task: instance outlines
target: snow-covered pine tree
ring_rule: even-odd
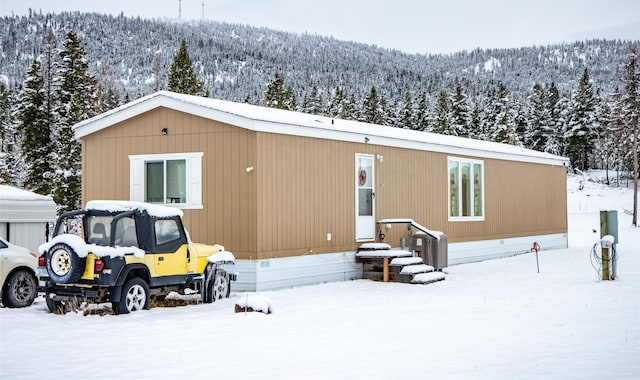
[[[361,110],[358,106],[358,102],[357,102],[354,94],[351,94],[345,101],[345,102],[340,115],[340,118],[346,120],[352,120],[356,121],[360,119]]]
[[[342,112],[345,102],[346,98],[344,92],[340,87],[336,87],[332,97],[327,108],[327,116],[333,118],[339,118]]]
[[[471,110],[470,114],[470,118],[468,130],[468,138],[478,139],[482,140],[482,122],[481,117],[482,119],[482,114],[479,103],[475,102]]]
[[[72,125],[96,115],[96,101],[95,80],[88,72],[88,62],[86,58],[86,52],[75,32],[71,30],[67,34],[63,47],[59,54],[60,58],[58,65],[59,84],[58,93],[58,128],[54,132],[57,154],[56,161],[56,177],[54,193],[54,200],[58,206],[59,212],[63,212],[79,208],[81,199],[81,144],[75,139]]]
[[[439,93],[435,104],[433,113],[434,115],[434,121],[432,127],[432,132],[440,134],[449,135],[455,135],[456,130],[452,128],[452,118],[450,102],[447,92],[443,89]]]
[[[286,110],[296,111],[297,109],[297,99],[295,95],[291,86],[289,86],[285,89],[284,98],[284,103],[283,103]]]
[[[542,147],[542,151],[560,156],[564,151],[563,139],[565,126],[561,108],[563,103],[558,89],[555,84],[552,82],[545,86],[545,101],[543,118],[542,123],[542,133],[545,144]]]
[[[637,44],[632,44],[624,60],[621,72],[621,79],[623,86],[621,101],[623,107],[622,111],[629,136],[628,143],[630,147],[630,159],[632,162],[632,171],[634,195],[632,225],[638,227],[638,183],[640,175],[640,92],[640,59]]]
[[[612,127],[615,123],[615,116],[612,114],[611,103],[608,99],[601,99],[598,108],[598,117],[601,130],[598,134],[595,155],[599,160],[598,167],[605,169],[606,179],[606,184],[610,185],[609,171],[614,162],[615,152],[615,136],[612,132]]]
[[[513,112],[509,91],[504,83],[500,82],[497,87],[494,99],[493,110],[496,112],[494,122],[493,129],[489,131],[490,141],[515,145],[521,144],[521,140],[516,130],[517,126],[515,120],[515,116]]]
[[[319,93],[316,85],[314,85],[310,93],[305,95],[303,102],[301,111],[305,113],[316,115],[326,115],[324,104],[322,97]]]
[[[393,126],[405,129],[415,129],[417,124],[414,112],[414,106],[411,94],[407,91],[405,93],[404,100],[401,106],[399,108],[398,106],[399,114],[395,125],[392,124]]]
[[[168,87],[169,91],[192,95],[205,96],[204,84],[197,77],[194,71],[192,61],[189,55],[185,38],[182,38],[179,48],[173,59],[170,69],[168,80]]]
[[[386,109],[385,116],[385,121],[387,125],[398,128],[402,128],[400,122],[402,115],[402,106],[399,104],[400,100],[395,100],[389,105],[384,108]]]
[[[571,165],[576,169],[585,170],[589,169],[589,159],[594,149],[594,143],[595,135],[594,131],[596,98],[594,92],[592,84],[589,78],[588,69],[585,68],[578,85],[571,100],[571,116],[565,136],[567,140],[567,154],[571,161]]]
[[[416,122],[412,129],[423,131],[430,131],[430,127],[429,122],[430,118],[429,113],[429,107],[426,94],[424,91],[419,94],[416,106],[415,114]]]
[[[451,100],[451,128],[455,131],[454,135],[466,137],[469,136],[470,110],[466,94],[460,82],[456,78],[455,90]]]
[[[543,88],[540,84],[536,83],[532,86],[532,90],[527,99],[528,101],[526,113],[526,127],[523,141],[526,147],[535,150],[542,151],[546,145],[547,136],[544,129],[546,109],[546,95]]]
[[[383,94],[379,94],[379,101],[380,107],[382,114],[382,121],[381,125],[389,126],[394,125],[395,121],[394,118],[395,112],[393,112],[393,109],[390,105],[389,107],[387,99]]]
[[[623,111],[622,94],[619,88],[616,88],[611,95],[610,103],[611,117],[607,126],[607,134],[610,135],[613,143],[612,148],[612,165],[617,173],[616,180],[617,186],[620,186],[620,171],[624,165],[624,159],[630,147],[625,144],[625,141],[630,141],[627,139],[628,131],[625,125],[626,122]]]
[[[56,161],[54,157],[54,145],[52,141],[52,133],[46,109],[47,101],[45,95],[44,83],[40,62],[34,60],[27,74],[27,78],[17,98],[15,110],[13,114],[17,122],[17,130],[22,136],[20,147],[22,161],[25,163],[26,172],[24,178],[23,187],[38,194],[49,195],[54,192],[52,181],[55,169],[53,166]]]
[[[295,96],[291,87],[290,86],[285,89],[284,84],[284,80],[280,73],[276,71],[274,75],[274,79],[268,83],[261,102],[260,104],[267,107],[289,110],[295,111],[297,107]]]
[[[14,96],[14,92],[5,87],[4,83],[0,82],[0,184],[16,186],[21,186],[22,179],[24,171],[23,162],[20,156],[20,135],[17,133],[15,120],[12,116],[12,107],[15,102]]]
[[[384,125],[385,121],[385,111],[382,103],[379,97],[375,86],[372,87],[369,93],[365,98],[362,104],[360,120],[367,123],[371,123],[375,124]]]

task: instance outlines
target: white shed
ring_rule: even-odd
[[[0,236],[14,244],[25,247],[37,253],[38,246],[47,241],[48,233],[48,223],[53,223],[56,219],[56,205],[51,197],[41,195],[28,191],[5,185],[0,185]]]

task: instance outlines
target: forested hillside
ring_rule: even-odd
[[[599,40],[557,45],[495,50],[476,50],[448,55],[412,55],[353,42],[346,42],[315,35],[301,35],[248,26],[213,22],[196,22],[186,23],[81,13],[45,14],[34,13],[30,16],[2,17],[1,24],[2,55],[0,59],[0,74],[9,88],[22,84],[33,58],[41,55],[45,49],[44,38],[49,28],[53,31],[58,49],[68,30],[73,29],[84,44],[92,70],[96,73],[103,70],[110,74],[119,92],[132,98],[147,94],[165,86],[168,68],[182,38],[186,39],[196,70],[214,98],[259,103],[266,85],[277,71],[281,73],[297,98],[302,99],[315,84],[323,98],[331,97],[336,87],[344,88],[348,94],[361,98],[374,86],[389,100],[401,100],[407,91],[415,97],[423,91],[434,100],[441,89],[453,91],[456,79],[461,82],[470,100],[485,97],[495,81],[503,82],[518,100],[526,97],[534,83],[555,83],[561,92],[570,91],[580,78],[583,68],[587,67],[597,87],[609,92],[617,86],[617,69],[629,46],[629,42]]]
[[[39,117],[49,129],[50,144],[60,145],[60,110],[70,105],[60,104],[62,92],[69,99],[75,99],[69,91],[91,92],[94,107],[78,106],[86,112],[64,117],[67,130],[73,123],[138,97],[169,87],[169,71],[184,38],[197,77],[208,96],[380,124],[514,144],[570,157],[573,168],[604,167],[632,170],[638,155],[638,80],[637,41],[596,40],[512,49],[465,51],[448,55],[418,55],[315,35],[301,35],[242,25],[205,21],[191,23],[82,13],[44,14],[33,12],[27,16],[0,17],[0,97],[2,101],[0,108],[0,181],[27,186],[26,173],[35,167],[24,147],[30,146],[30,106],[43,100],[33,94],[44,91],[43,97],[52,101]],[[74,69],[62,52],[70,53],[71,45],[75,46],[78,62],[86,62],[86,72],[77,73],[87,86],[65,91],[60,78]],[[80,175],[79,169],[59,168],[52,172]]]

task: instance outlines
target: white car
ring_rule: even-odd
[[[14,245],[1,238],[0,239],[0,299],[4,306],[14,308],[30,306],[37,295],[38,289],[38,282],[35,273],[37,266],[37,255],[25,248]]]

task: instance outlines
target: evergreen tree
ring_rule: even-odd
[[[297,100],[295,95],[291,86],[288,86],[285,91],[284,96],[284,109],[292,111],[296,111],[297,107]]]
[[[171,65],[168,80],[168,87],[169,91],[192,95],[206,96],[203,82],[199,81],[194,71],[192,62],[188,52],[185,38],[182,38],[178,51],[174,57]]]
[[[372,86],[369,94],[364,100],[362,104],[361,114],[360,121],[375,124],[384,125],[385,121],[384,108],[380,98],[378,96],[375,86]]]
[[[567,149],[567,153],[571,161],[572,166],[577,169],[586,170],[589,168],[589,160],[590,156],[593,152],[595,135],[594,130],[596,100],[591,82],[588,74],[588,70],[585,68],[577,88],[572,99],[571,106],[571,118],[565,136],[568,144]]]
[[[452,126],[452,117],[450,103],[448,95],[445,90],[441,90],[438,95],[434,108],[434,120],[432,128],[432,132],[440,134],[449,135],[456,135],[456,130]]]
[[[318,92],[317,86],[313,85],[311,92],[304,97],[302,108],[302,112],[311,114],[316,115],[325,115],[324,102],[321,96]]]
[[[640,150],[640,61],[638,55],[638,48],[637,44],[633,44],[630,48],[628,53],[623,63],[623,67],[621,71],[621,79],[624,87],[622,91],[621,101],[624,118],[624,124],[628,132],[628,137],[625,142],[629,145],[630,149],[629,157],[632,163],[632,171],[634,195],[632,225],[638,227],[638,183],[640,175],[640,166],[639,162]]]
[[[532,89],[532,93],[528,97],[527,119],[524,137],[524,143],[526,147],[534,150],[543,151],[546,144],[547,135],[544,125],[546,121],[546,107],[547,103],[544,89],[540,84],[535,83]]]
[[[405,94],[403,105],[400,109],[400,113],[396,127],[407,129],[416,129],[417,124],[414,113],[414,107],[412,99],[410,93],[407,91]]]
[[[15,102],[13,92],[6,88],[2,82],[0,82],[0,184],[16,186],[20,186],[22,180],[21,176],[25,169],[20,156],[20,140],[19,135],[16,130],[16,124],[11,114],[12,106]]]
[[[545,87],[545,104],[543,108],[545,111],[542,122],[544,144],[541,151],[557,155],[563,154],[564,150],[563,136],[566,128],[566,124],[563,117],[563,111],[566,100],[561,97],[556,85],[553,82]]]
[[[415,115],[416,121],[412,129],[423,131],[430,131],[429,124],[429,108],[426,93],[422,91],[418,97]]]
[[[493,96],[494,103],[492,108],[495,113],[495,117],[492,128],[489,132],[489,137],[490,141],[514,145],[518,145],[522,142],[519,136],[518,137],[515,115],[512,109],[511,102],[508,89],[504,83],[499,83],[494,98]]]
[[[619,172],[623,164],[623,159],[626,154],[627,148],[624,143],[626,136],[627,130],[625,127],[625,121],[622,115],[623,113],[623,106],[621,100],[622,94],[618,87],[611,95],[610,110],[611,117],[607,125],[607,129],[606,133],[611,136],[613,144],[612,149],[612,166],[618,173],[617,185],[620,186],[619,176]]]
[[[339,118],[345,105],[346,99],[344,92],[339,88],[341,87],[336,87],[332,98],[329,104],[327,111],[327,116],[333,118]]]
[[[469,118],[470,110],[466,95],[459,81],[456,80],[455,92],[451,101],[451,128],[456,132],[452,133],[459,136],[469,136]]]
[[[615,152],[615,136],[612,132],[612,126],[615,125],[615,118],[612,113],[611,104],[607,99],[602,99],[599,105],[598,117],[602,130],[597,136],[596,155],[600,161],[598,167],[605,169],[606,177],[606,184],[610,185],[609,171],[614,162]]]
[[[388,126],[391,126],[394,121],[394,114],[395,114],[391,108],[388,104],[386,97],[384,95],[380,95],[379,98],[380,109],[382,114],[382,123],[381,121],[380,125]]]
[[[481,117],[482,113],[479,104],[475,103],[473,107],[471,112],[468,133],[468,137],[475,139],[483,140],[482,136],[483,136],[481,128],[481,122],[482,124]]]
[[[354,121],[359,119],[359,111],[356,100],[354,94],[351,94],[347,99],[346,97],[339,116],[339,118],[346,120],[354,120]]]
[[[59,211],[63,212],[79,208],[81,199],[81,143],[75,139],[72,127],[77,123],[96,115],[95,79],[88,72],[88,63],[85,50],[74,31],[69,31],[63,44],[63,49],[59,52],[60,60],[58,71],[60,83],[58,93],[59,105],[58,112],[59,128],[55,131],[56,151],[56,187],[54,191],[54,200],[59,207]]]
[[[296,110],[296,100],[291,87],[284,88],[284,80],[279,72],[275,72],[273,80],[267,84],[267,89],[263,94],[262,105],[268,107],[289,110]]]
[[[22,135],[21,154],[26,167],[25,177],[22,186],[38,194],[48,195],[53,193],[52,181],[54,170],[53,166],[56,161],[52,155],[53,150],[52,135],[46,111],[46,103],[44,85],[40,63],[34,60],[18,97],[16,109],[14,114],[17,121],[18,132]]]

